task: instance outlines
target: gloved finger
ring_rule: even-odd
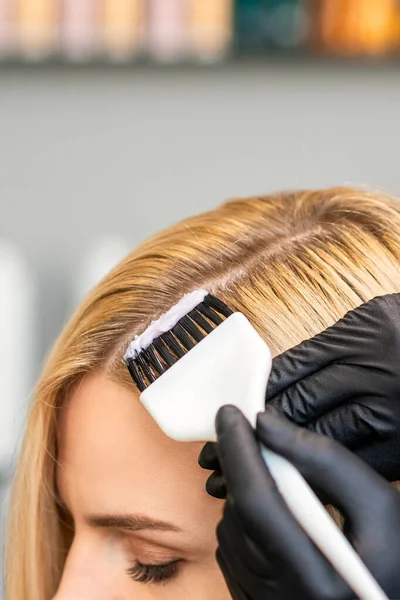
[[[356,454],[372,468],[387,480],[393,482],[400,480],[400,438],[396,429],[388,439],[379,438],[367,444],[356,449]],[[383,455],[386,460],[381,460]]]
[[[242,522],[235,509],[233,502],[229,498],[225,506],[223,518],[217,528],[217,537],[221,554],[229,564],[232,572],[239,581],[246,581],[246,588],[252,598],[277,597],[277,585],[280,598],[293,598],[293,589],[286,588],[285,574],[288,570],[302,582],[302,593],[297,589],[295,598],[320,598],[320,589],[328,589],[335,592],[334,597],[341,598],[347,597],[348,586],[335,571],[302,530],[300,537],[295,536],[289,539],[281,538],[286,534],[282,530],[279,535],[264,535],[262,544],[258,543],[244,532]],[[260,521],[260,528],[264,524]]]
[[[288,459],[302,474],[310,484],[323,492],[324,496],[340,509],[344,515],[356,523],[381,505],[382,497],[389,484],[385,481],[354,454],[339,444],[326,437],[318,435],[304,428],[300,428],[279,416],[269,413],[259,413],[257,420],[257,432],[261,441],[269,448]]]
[[[298,568],[299,574],[313,570],[320,578],[332,576],[332,571],[320,553],[297,522],[284,501],[261,455],[259,446],[249,423],[242,413],[234,406],[225,406],[220,409],[216,418],[216,428],[218,436],[218,452],[228,491],[228,497],[233,499],[236,513],[241,521],[245,533],[267,551],[271,551],[272,545],[274,556],[280,557],[294,568]]]
[[[243,568],[246,571],[241,573],[243,579],[248,578],[249,574],[253,577],[261,576],[264,579],[274,575],[274,542],[272,539],[266,539],[262,548],[247,535],[243,527],[243,524],[236,511],[234,506],[234,502],[231,496],[225,504],[223,518],[218,525],[216,532],[218,542],[222,551],[226,550],[230,557],[230,562],[236,566],[236,571],[239,575]]]
[[[227,492],[225,479],[221,471],[214,471],[207,480],[206,485],[206,490],[209,495],[215,498],[220,499],[225,499],[227,495]]]
[[[340,360],[340,356],[347,356],[347,348],[343,343],[347,338],[340,332],[335,332],[334,328],[338,326],[339,322],[320,333],[302,342],[277,356],[272,359],[272,366],[267,387],[266,399],[269,400],[281,393],[289,386],[325,368],[335,360]]]
[[[245,568],[243,564],[234,553],[234,550],[225,545],[223,546],[219,545],[216,554],[217,561],[224,576],[233,598],[245,598],[251,600],[264,598],[268,597],[266,589],[269,583],[268,579],[269,577],[268,572],[264,577],[260,577],[252,573],[251,567]]]
[[[354,450],[369,442],[379,439],[380,437],[384,438],[387,430],[384,402],[381,402],[383,411],[377,414],[376,398],[366,397],[355,397],[349,403],[337,409],[327,413],[314,421],[305,425],[306,428],[316,433],[324,435],[336,440],[343,445]],[[368,406],[371,401],[373,405],[370,407]]]
[[[217,444],[214,442],[207,442],[202,449],[199,455],[198,459],[198,463],[202,468],[210,470],[220,470],[220,466],[218,457]]]
[[[221,551],[220,547],[218,547],[216,553],[216,559],[224,578],[233,600],[252,600],[245,592],[241,587],[234,569],[231,565],[228,557]]]
[[[269,379],[266,399],[268,400],[281,393],[290,385],[326,367],[333,362],[344,362],[340,359],[346,357],[352,362],[351,358],[355,356],[360,360],[360,351],[363,347],[368,348],[368,343],[377,344],[376,338],[382,330],[382,323],[387,320],[387,305],[392,308],[390,314],[397,314],[392,305],[397,300],[390,297],[394,294],[374,298],[354,309],[349,311],[338,321],[321,332],[275,357],[272,362],[272,367]]]
[[[225,499],[227,494],[226,489],[225,480],[222,474],[218,457],[217,444],[214,442],[207,442],[201,451],[198,460],[198,464],[203,468],[207,470],[212,470],[214,471],[207,480],[206,485],[206,490],[209,495],[218,499]]]
[[[254,513],[256,498],[263,498],[260,508],[260,515],[265,512],[266,494],[280,504],[281,498],[274,482],[260,454],[260,449],[250,424],[238,408],[228,405],[222,407],[218,412],[216,418],[216,428],[218,440],[218,453],[221,466],[229,494],[233,498],[238,509],[243,513]]]
[[[298,378],[276,396],[272,397],[270,389],[270,380],[268,381],[265,410],[277,409],[283,416],[299,425],[305,425],[317,419],[327,413],[351,401],[353,397],[363,395],[363,379],[354,377],[354,365],[333,363],[318,371],[311,373],[302,379]],[[369,382],[365,382],[366,392],[371,393]]]

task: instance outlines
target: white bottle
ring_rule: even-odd
[[[23,428],[28,403],[35,377],[35,357],[38,351],[36,331],[37,286],[20,249],[9,241],[0,239],[0,402],[0,471],[7,474],[13,469]]]
[[[96,240],[88,249],[77,275],[74,293],[74,303],[78,304],[90,289],[95,285],[121,260],[128,254],[129,250],[128,246],[124,239],[118,236],[110,235]]]

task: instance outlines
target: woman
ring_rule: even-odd
[[[14,487],[7,558],[7,593],[10,600],[89,599],[228,599],[229,594],[215,560],[215,527],[222,514],[223,503],[204,494],[205,473],[196,465],[200,444],[180,444],[165,438],[138,402],[138,394],[121,359],[129,341],[184,294],[196,288],[204,287],[247,316],[276,355],[323,330],[352,309],[375,296],[400,291],[400,207],[394,200],[379,194],[341,188],[291,193],[232,201],[213,211],[184,221],[148,240],[116,267],[92,292],[77,311],[56,344],[41,377],[31,409]]]

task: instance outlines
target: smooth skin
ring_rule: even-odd
[[[59,589],[53,600],[225,600],[231,597],[216,561],[216,526],[222,515],[223,503],[207,495],[204,488],[207,475],[196,463],[202,443],[177,443],[166,437],[140,403],[138,397],[100,373],[88,375],[73,392],[60,412],[60,443],[58,459],[57,482],[60,501],[65,507],[65,520],[71,523],[74,535]],[[175,565],[151,571],[161,577],[173,575],[164,581],[139,582],[137,569],[133,578],[127,571],[131,568],[135,570],[137,561],[143,564],[163,564],[178,561]]]

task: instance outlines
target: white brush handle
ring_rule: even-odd
[[[239,408],[254,428],[257,414],[265,409],[265,391],[272,364],[271,354],[267,345],[242,313],[234,313],[225,320],[181,358],[159,378],[141,393],[140,400],[166,435],[179,442],[217,441],[215,426],[215,417],[225,398]],[[262,455],[287,505],[300,525],[358,597],[364,600],[388,600],[385,595],[352,547],[298,471],[288,461],[262,447]]]
[[[353,548],[300,473],[290,462],[261,445],[261,452],[264,460],[284,500],[298,522],[327,559],[361,600],[388,600],[388,598]]]

